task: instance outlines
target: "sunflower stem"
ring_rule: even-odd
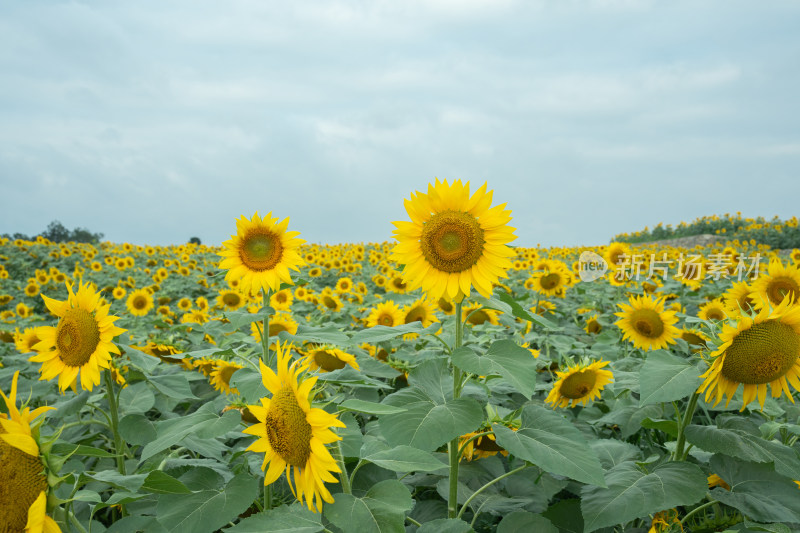
[[[460,518],[468,507],[472,500],[484,491],[494,484],[533,465],[529,463],[525,463],[525,464],[506,473],[486,483],[471,495],[465,502],[460,511],[455,518]]]
[[[346,494],[351,494],[352,492],[350,482],[341,447],[341,440],[337,441],[334,449],[335,459],[341,471],[339,476],[342,487],[342,491]]]
[[[448,445],[450,473],[449,484],[448,513],[448,518],[456,518],[458,509],[457,497],[458,489],[458,476],[460,452],[459,445],[459,437],[455,437]],[[455,329],[454,350],[458,349],[462,344],[463,328],[462,317],[461,319],[463,299],[455,304]],[[453,399],[459,399],[461,388],[461,372],[457,367],[453,366]]]
[[[269,311],[264,311],[263,326],[261,338],[262,342],[262,362],[270,368],[272,368],[269,353]],[[263,308],[268,308],[270,301],[270,296],[271,290],[262,290],[263,298]]]
[[[684,447],[685,445],[685,430],[691,422],[697,403],[700,393],[694,393],[691,398],[684,413],[682,421],[678,425],[678,433],[675,451],[674,451],[672,459],[674,461],[681,461],[685,459]]]
[[[122,439],[119,433],[119,427],[118,406],[114,390],[113,381],[110,370],[107,369],[104,373],[105,375],[107,399],[109,404],[110,418],[111,423],[110,426],[113,436],[115,448],[116,460],[119,473],[126,476],[125,458],[123,451],[123,444]]]
[[[713,499],[705,504],[699,506],[688,513],[686,515],[680,522],[681,524],[685,524],[689,518],[711,506],[719,502]]]

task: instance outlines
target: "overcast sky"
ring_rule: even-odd
[[[86,1],[3,0],[0,13],[0,232],[37,234],[52,220],[105,233],[106,240],[144,244],[178,244],[198,235],[205,244],[218,244],[235,232],[235,218],[256,212],[291,218],[290,227],[311,243],[390,241],[394,220],[408,220],[402,200],[437,177],[469,180],[474,188],[487,181],[495,202],[509,205],[520,246],[603,244],[617,233],[724,212],[787,217],[800,213],[800,1],[497,0],[227,1],[188,0]]]

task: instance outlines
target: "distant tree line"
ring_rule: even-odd
[[[47,227],[44,231],[37,235],[29,236],[21,233],[7,234],[1,236],[14,240],[19,239],[33,241],[40,236],[57,243],[64,242],[97,243],[104,237],[104,233],[94,233],[85,228],[77,227],[69,231],[60,221],[54,220]]]

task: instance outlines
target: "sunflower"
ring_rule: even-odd
[[[698,318],[705,320],[723,320],[727,317],[726,308],[721,298],[718,298],[700,306],[698,314]]]
[[[327,310],[336,312],[340,311],[343,307],[343,303],[339,297],[334,293],[329,290],[327,292],[323,291],[319,296],[319,300],[318,307],[320,311],[325,311]]]
[[[800,361],[800,306],[790,306],[787,298],[783,303],[772,309],[766,305],[755,317],[742,316],[736,325],[725,324],[719,336],[723,343],[711,355],[713,362],[710,367],[700,378],[706,378],[697,392],[705,392],[706,402],[715,396],[715,406],[726,395],[728,404],[739,386],[743,385],[743,404],[741,410],[757,398],[762,410],[769,384],[773,398],[780,397],[782,392],[793,402],[788,383],[800,391]]]
[[[277,336],[280,332],[285,331],[293,335],[296,334],[298,328],[298,324],[290,314],[286,313],[278,313],[269,318],[269,337]],[[255,322],[251,322],[251,333],[258,343],[260,343],[262,338],[258,327],[257,327]]]
[[[225,280],[241,279],[241,290],[254,295],[260,288],[264,291],[278,291],[281,283],[293,284],[289,269],[296,270],[305,263],[298,253],[298,247],[306,241],[297,238],[298,232],[287,231],[289,217],[280,222],[269,213],[262,219],[256,212],[250,220],[242,216],[237,221],[237,235],[232,235],[230,240],[223,242],[224,250],[218,254],[223,258],[218,267],[228,270]]]
[[[464,448],[462,456],[466,461],[471,461],[488,457],[498,454],[498,453],[504,456],[508,456],[508,452],[497,444],[494,433],[491,431],[491,427],[485,426],[476,431],[466,434],[459,438],[459,448]],[[470,441],[474,437],[488,431],[488,433]],[[512,427],[512,430],[517,429]]]
[[[444,298],[439,298],[437,301],[437,308],[441,311],[446,315],[453,315],[455,312],[455,307],[452,302]]]
[[[42,294],[45,305],[59,320],[57,327],[43,326],[37,329],[41,341],[34,347],[39,353],[28,360],[43,363],[40,371],[42,380],[50,380],[57,376],[59,389],[63,391],[77,381],[79,371],[82,389],[91,391],[100,381],[100,369],[109,367],[111,363],[111,353],[120,354],[119,348],[112,342],[114,337],[126,331],[112,324],[119,318],[108,314],[110,305],[100,303],[100,295],[92,290],[88,284],[79,284],[77,292],[73,293],[72,285],[67,282],[68,296],[66,301],[57,301]]]
[[[563,408],[572,407],[581,402],[585,407],[588,402],[599,398],[604,387],[613,380],[612,371],[602,369],[608,365],[609,361],[596,361],[590,364],[577,364],[569,366],[565,372],[555,371],[558,379],[553,385],[552,389],[544,402],[553,404],[553,408],[559,407]]]
[[[33,282],[31,282],[26,286],[24,291],[26,296],[30,297],[34,297],[38,295],[40,291],[40,287],[37,283]]]
[[[464,307],[463,306],[461,319],[472,325],[480,325],[488,322],[490,324],[495,325],[499,324],[498,320],[499,312],[495,310],[486,308],[476,301]]]
[[[115,287],[112,292],[112,296],[117,300],[122,299],[126,294],[126,289],[122,287]]]
[[[145,316],[154,306],[153,296],[145,289],[139,289],[130,293],[126,301],[126,307],[130,314],[137,316]]]
[[[727,316],[734,318],[743,313],[748,314],[753,312],[755,308],[755,301],[751,298],[752,288],[745,282],[733,282],[732,286],[727,290],[723,296],[726,308],[726,312]]]
[[[435,185],[429,185],[427,194],[418,192],[404,203],[411,221],[392,222],[396,227],[394,235],[398,242],[392,250],[391,259],[405,266],[402,273],[410,291],[420,287],[433,299],[446,298],[457,300],[469,294],[472,286],[485,297],[491,297],[493,283],[505,276],[515,252],[506,244],[516,238],[508,224],[511,220],[510,211],[505,209],[505,203],[491,208],[492,192],[486,192],[486,183],[470,197],[469,182],[463,185],[459,179],[451,185],[436,179]]]
[[[752,282],[752,291],[750,296],[758,310],[768,306],[777,306],[788,296],[791,301],[797,302],[800,298],[800,272],[795,265],[783,266],[780,260],[772,260],[768,266],[767,275],[763,276]]]
[[[239,390],[230,386],[230,380],[234,373],[244,367],[241,365],[222,360],[216,360],[214,366],[209,375],[211,385],[218,391],[223,392],[226,394],[239,394]]]
[[[293,302],[293,297],[292,292],[288,289],[284,289],[276,292],[270,296],[270,306],[279,311],[287,311],[290,309]]]
[[[403,309],[404,317],[402,322],[405,324],[409,324],[413,322],[421,322],[422,326],[426,328],[438,320],[434,314],[435,310],[434,304],[425,298],[420,298],[407,306]]]
[[[680,337],[689,344],[692,352],[701,352],[705,347],[709,339],[707,335],[700,330],[684,328],[680,330]]]
[[[352,290],[353,286],[353,282],[351,278],[347,277],[341,277],[337,282],[335,287],[335,291],[340,294],[344,294],[348,293]]]
[[[629,304],[618,304],[622,311],[614,314],[621,318],[614,323],[623,331],[623,338],[631,340],[635,347],[645,350],[649,350],[666,348],[668,344],[675,344],[675,338],[679,336],[679,329],[673,325],[678,321],[674,310],[664,310],[663,299],[654,299],[650,296],[629,297]]]
[[[332,347],[317,347],[307,351],[305,355],[306,362],[304,365],[313,371],[320,370],[324,372],[328,372],[344,368],[345,365],[349,365],[355,369],[361,370],[353,355]]]
[[[604,256],[604,258],[613,271],[615,270],[625,262],[625,260],[630,258],[631,254],[630,248],[627,244],[619,242],[612,242],[606,249]]]
[[[35,328],[27,328],[21,333],[17,327],[15,334],[14,339],[16,349],[21,353],[29,353],[35,351],[33,347],[41,341],[38,332],[38,328],[34,327]]]
[[[404,323],[404,313],[393,300],[387,300],[379,303],[371,309],[369,314],[365,320],[367,327],[373,327],[379,325],[390,327],[398,326]]]
[[[32,421],[53,407],[40,407],[32,411],[27,407],[20,411],[16,406],[17,383],[19,375],[19,370],[13,376],[11,389],[8,396],[0,390],[9,414],[0,414],[0,478],[4,487],[0,491],[0,526],[3,532],[48,533],[61,533],[60,529],[54,520],[46,515],[47,492],[49,488],[45,465],[40,456],[40,449],[36,439],[38,435],[38,423],[33,426]]]
[[[525,287],[538,293],[548,296],[555,296],[564,297],[565,291],[563,290],[567,283],[566,271],[558,267],[548,271],[542,271],[534,273],[525,283]]]
[[[318,408],[312,408],[310,403],[312,390],[317,380],[316,376],[302,379],[300,374],[307,368],[297,360],[289,367],[290,349],[277,349],[277,374],[260,362],[263,385],[271,392],[271,398],[261,398],[261,405],[249,405],[248,409],[258,419],[258,423],[245,429],[244,433],[260,437],[246,450],[265,453],[262,468],[265,472],[264,485],[272,484],[285,471],[289,485],[296,497],[313,511],[321,512],[322,500],[333,504],[333,499],[324,482],[338,482],[331,472],[342,473],[325,445],[342,439],[329,428],[346,426],[336,416]]]
[[[595,312],[586,319],[586,323],[584,329],[586,333],[593,334],[599,334],[602,330],[602,326],[598,320],[598,316]]]

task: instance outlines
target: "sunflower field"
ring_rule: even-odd
[[[800,410],[792,396],[800,387],[800,251],[781,251],[747,240],[689,250],[618,242],[594,248],[515,248],[511,212],[504,203],[495,205],[486,184],[471,192],[469,183],[438,181],[404,200],[409,219],[395,222],[391,242],[343,245],[307,244],[285,218],[257,214],[231,221],[231,238],[218,247],[195,244],[167,247],[0,239],[0,532],[184,532],[189,533],[324,532],[365,533],[762,531],[780,533],[800,530]]]

